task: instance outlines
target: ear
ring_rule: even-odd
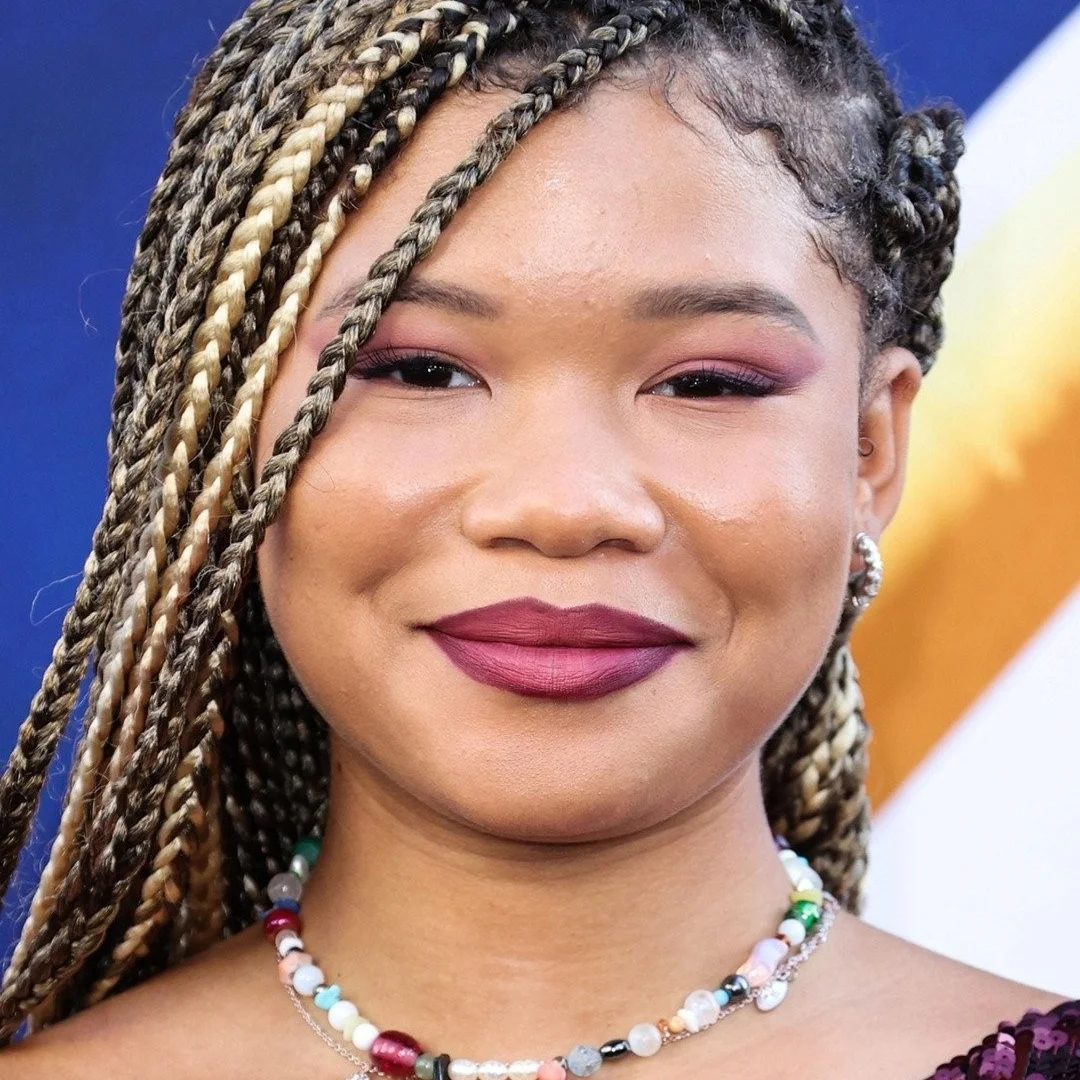
[[[906,472],[911,407],[922,381],[922,371],[918,360],[909,350],[899,347],[889,347],[878,354],[873,364],[874,375],[860,417],[860,447],[870,449],[869,453],[861,453],[856,484],[855,505],[857,527],[876,540],[894,516],[902,494]],[[871,450],[865,442],[865,438],[873,444]]]

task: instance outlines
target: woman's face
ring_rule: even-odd
[[[745,766],[809,683],[833,634],[850,570],[852,536],[890,516],[901,480],[872,476],[859,457],[860,300],[817,253],[797,187],[776,165],[763,137],[732,139],[721,121],[687,94],[675,100],[683,122],[650,89],[601,84],[576,109],[545,118],[460,211],[409,280],[410,294],[390,306],[357,361],[393,364],[421,352],[426,359],[370,377],[358,369],[311,448],[259,553],[258,570],[272,624],[300,683],[342,744],[437,813],[504,837],[578,841],[630,833],[680,812]],[[600,603],[665,623],[687,638],[654,673],[620,689],[585,698],[547,697],[488,685],[458,667],[425,626],[454,613],[526,596],[560,607]],[[452,95],[436,106],[330,251],[266,405],[256,449],[261,470],[374,259],[390,247],[433,181],[464,158],[489,117],[513,99],[503,92]],[[882,394],[873,435],[887,460],[894,435],[900,462],[909,395]]]

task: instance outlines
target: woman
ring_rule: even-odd
[[[124,303],[110,443],[110,491],[80,590],[1,785],[3,880],[9,880],[60,733],[90,667],[88,715],[60,830],[0,993],[1,1034],[33,1031],[0,1055],[0,1076],[279,1077],[360,1075],[555,1080],[607,1071],[638,1080],[672,1076],[1064,1076],[1080,1042],[1080,1002],[966,967],[860,921],[866,865],[865,723],[847,636],[881,581],[876,542],[901,498],[911,404],[941,342],[940,287],[952,264],[962,123],[948,107],[906,114],[839,1],[395,4],[354,0],[257,0],[226,33],[196,82],[145,223]]]

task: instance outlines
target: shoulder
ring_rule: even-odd
[[[942,1072],[940,1067],[963,1061],[997,1043],[1000,1032],[1015,1031],[1049,1017],[1043,1024],[1065,1022],[1072,1016],[1080,1017],[1080,1004],[1068,994],[1009,979],[946,956],[855,919],[847,919],[841,935],[848,949],[857,951],[860,957],[852,987],[866,996],[879,1027],[884,1030],[881,1046],[911,1047],[903,1066],[889,1071],[903,1080],[959,1080],[968,1073]]]
[[[269,1080],[278,1076],[320,1075],[338,1059],[317,1040],[304,1038],[300,1023],[280,986],[257,927],[211,947],[183,963],[0,1051],[0,1080],[211,1080],[219,1076],[235,1080]]]

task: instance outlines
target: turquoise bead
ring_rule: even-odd
[[[331,1006],[341,999],[341,989],[337,984],[333,984],[319,991],[314,998],[314,1004],[318,1007],[324,1010],[329,1010]]]
[[[314,866],[316,862],[321,849],[321,841],[318,837],[310,836],[300,838],[293,849],[293,855],[301,855],[306,859],[310,866]]]
[[[720,988],[713,991],[713,996],[719,1006],[722,1007],[726,1006],[730,1001],[730,994],[725,990]]]

